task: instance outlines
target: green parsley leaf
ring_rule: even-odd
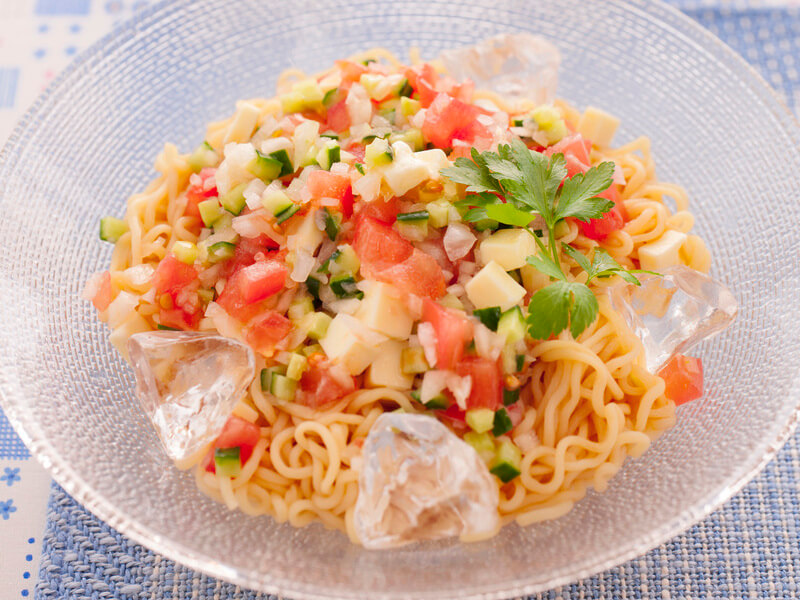
[[[605,250],[601,248],[596,248],[594,252],[594,257],[591,265],[585,255],[570,246],[565,244],[564,251],[571,257],[586,271],[588,275],[587,283],[594,278],[605,278],[617,275],[626,281],[637,286],[642,284],[638,280],[633,273],[647,273],[657,275],[661,275],[655,272],[639,270],[628,270],[623,267]]]
[[[590,169],[585,173],[578,173],[565,181],[560,193],[555,211],[555,220],[567,217],[574,217],[587,223],[590,219],[601,217],[615,206],[612,201],[597,196],[609,187],[613,181],[614,163],[610,162],[605,162]]]
[[[457,183],[467,184],[467,192],[496,192],[501,193],[502,189],[487,167],[481,155],[476,149],[472,148],[472,160],[462,157],[456,159],[454,166],[445,168],[441,170],[441,174]]]
[[[560,267],[553,262],[550,256],[531,255],[526,258],[526,262],[534,267],[541,272],[558,280],[566,281],[565,274],[561,271]]]
[[[531,298],[528,308],[529,315],[527,320],[530,334],[534,339],[547,339],[552,335],[558,334],[569,326],[573,337],[577,338],[596,318],[599,310],[598,302],[593,292],[585,285],[580,283],[561,281],[557,281],[536,292]]]
[[[501,223],[518,227],[527,227],[535,217],[529,212],[521,210],[510,204],[496,203],[498,204],[489,204],[485,206],[485,212],[487,217],[495,220]]]

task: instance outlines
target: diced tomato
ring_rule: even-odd
[[[113,292],[111,284],[110,273],[107,271],[101,275],[97,291],[91,301],[96,309],[101,312],[107,309],[112,301],[113,296]]]
[[[417,66],[407,68],[405,74],[411,87],[418,95],[422,107],[425,108],[429,107],[437,95],[436,84],[438,80],[438,75],[432,66],[427,62]]]
[[[324,360],[313,355],[309,360],[309,369],[304,372],[299,382],[300,390],[297,396],[297,401],[312,408],[318,408],[340,399],[356,389],[355,379],[348,375],[337,377],[331,375],[330,368]]]
[[[461,429],[466,427],[466,411],[460,408],[457,403],[453,402],[447,409],[437,411],[437,414],[440,419],[449,421],[456,429]]]
[[[203,168],[199,173],[202,183],[195,185],[190,185],[186,191],[187,204],[184,213],[185,215],[200,218],[199,203],[211,197],[219,195],[216,186],[212,186],[210,189],[206,190],[204,184],[207,179],[215,175],[216,168]]]
[[[242,268],[252,265],[258,260],[262,260],[271,257],[275,255],[273,251],[279,249],[279,244],[265,234],[263,234],[255,238],[241,238],[237,244],[233,257],[225,262],[223,271],[221,275],[228,278],[233,274]]]
[[[505,407],[507,413],[512,423],[512,427],[516,427],[522,420],[524,416],[524,408],[521,401],[517,401],[509,406]]]
[[[565,137],[554,145],[549,147],[545,153],[549,156],[560,152],[566,156],[572,156],[586,167],[581,172],[587,170],[591,164],[590,156],[591,148],[591,141],[585,139],[579,134]]]
[[[341,72],[341,82],[352,83],[359,81],[361,75],[367,72],[366,66],[349,60],[338,60],[334,62]]]
[[[350,125],[350,117],[344,99],[331,105],[327,111],[327,128],[338,133],[349,129]]]
[[[466,403],[468,409],[477,408],[488,408],[494,411],[498,410],[502,405],[503,389],[500,365],[495,361],[475,356],[470,356],[462,359],[456,366],[456,372],[463,377],[469,375],[472,379],[472,388]]]
[[[429,255],[435,260],[442,271],[451,273],[454,280],[457,273],[457,265],[449,259],[444,247],[443,238],[440,236],[434,238],[425,240],[417,245],[418,249]],[[451,283],[451,280],[446,283]]]
[[[242,322],[246,322],[260,313],[261,309],[259,302],[281,291],[284,287],[288,271],[285,265],[275,259],[269,259],[256,262],[235,272],[228,280],[217,302],[228,314]]]
[[[592,219],[588,222],[584,222],[579,220],[576,221],[581,234],[588,238],[595,240],[601,240],[607,237],[610,233],[623,228],[625,221],[622,211],[619,206],[615,206],[601,217],[596,219]]]
[[[435,146],[441,148],[449,148],[453,146],[453,140],[461,140],[472,144],[478,137],[489,138],[491,134],[487,128],[478,121],[477,117],[486,112],[475,106],[441,93],[436,98],[428,109],[422,128],[422,132],[425,138]]]
[[[365,266],[368,273],[376,270],[380,270],[406,260],[412,253],[414,249],[411,243],[388,225],[369,216],[360,216],[355,231],[353,246],[362,264],[362,270]]]
[[[702,397],[703,393],[703,369],[701,359],[682,355],[676,355],[657,373],[666,383],[665,395],[673,401],[677,406]]]
[[[454,310],[444,307],[426,297],[423,301],[423,308],[422,321],[430,323],[435,331],[437,341],[436,350],[437,357],[436,368],[441,369],[453,370],[462,359],[466,344],[473,338],[473,330],[472,323],[465,316]]]
[[[205,460],[205,469],[210,472],[215,473],[214,453],[215,449],[225,449],[238,447],[240,450],[240,461],[243,466],[252,455],[254,449],[260,438],[260,428],[256,425],[236,416],[230,416],[218,438],[215,440],[213,448],[209,452]]]
[[[269,311],[257,317],[249,324],[246,336],[247,343],[260,353],[268,354],[288,335],[291,329],[291,323],[287,318],[280,314],[273,311]]]
[[[342,211],[348,218],[352,213],[352,208],[353,198],[350,178],[346,175],[332,173],[328,171],[321,170],[317,170],[310,173],[307,183],[312,199],[318,200],[322,198],[329,198],[339,200]],[[349,205],[349,216],[345,211],[345,205]]]
[[[400,290],[423,297],[428,297],[436,299],[445,295],[447,286],[443,272],[435,258],[418,249],[414,249],[411,255],[406,260],[384,270],[374,278],[392,284]]]
[[[346,190],[344,195],[340,200],[340,204],[344,217],[348,219],[353,215],[354,202],[354,198],[351,185]]]
[[[363,163],[365,159],[365,145],[360,143],[350,143],[345,149],[346,151],[354,156],[357,163],[358,162]]]
[[[182,329],[196,329],[202,315],[200,302],[197,292],[200,286],[197,269],[193,266],[183,263],[174,256],[170,254],[160,262],[155,272],[153,281],[157,300],[160,307],[159,322],[164,326]],[[163,300],[162,296],[169,296],[168,302]]]
[[[396,197],[392,197],[387,200],[376,200],[369,203],[365,203],[363,207],[359,212],[359,217],[369,217],[391,226],[396,220],[399,209],[399,201]]]

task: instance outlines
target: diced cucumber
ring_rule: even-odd
[[[319,134],[320,139],[321,138],[327,138],[333,140],[337,140],[341,139],[339,135],[333,132],[323,132]]]
[[[193,265],[197,258],[199,253],[198,247],[193,243],[186,241],[176,241],[172,247],[172,252],[178,260],[186,264]]]
[[[494,459],[496,452],[495,447],[495,443],[491,436],[488,432],[480,433],[472,431],[466,433],[463,438],[466,443],[473,447],[482,459],[488,463]]]
[[[187,161],[191,170],[196,173],[207,167],[211,167],[217,164],[219,159],[218,155],[207,141],[205,141],[199,146],[198,146],[188,158]]]
[[[276,215],[276,223],[280,224],[284,222],[290,218],[296,213],[300,210],[300,206],[295,204],[291,205],[293,206],[287,208]]]
[[[338,87],[329,90],[325,93],[322,100],[322,104],[326,107],[328,107],[335,103],[336,99],[339,89]]]
[[[470,224],[475,228],[478,231],[496,230],[500,224],[496,220],[485,218],[487,219],[481,219]]]
[[[464,310],[464,306],[461,300],[454,294],[449,293],[442,297],[439,301],[440,304],[445,307],[463,311]]]
[[[520,394],[520,389],[513,390],[503,389],[503,402],[504,406],[509,406],[514,403],[518,401]]]
[[[283,190],[268,189],[262,198],[262,204],[266,210],[274,216],[277,216],[293,206],[294,204],[287,194]]]
[[[492,430],[492,433],[496,438],[508,432],[513,428],[513,424],[505,408],[501,408],[495,412]]]
[[[443,410],[448,408],[450,404],[446,397],[442,395],[440,395],[430,399],[424,403],[425,407],[430,410]]]
[[[214,453],[215,470],[217,474],[229,477],[235,477],[239,475],[241,471],[240,447],[235,447],[231,448],[217,448]]]
[[[288,153],[284,148],[270,153],[269,157],[274,159],[280,162],[282,166],[279,175],[281,177],[294,173],[294,168]]]
[[[218,219],[213,223],[212,228],[215,231],[220,231],[231,228],[232,224],[233,215],[228,212],[220,207],[220,215]]]
[[[315,343],[303,347],[301,351],[304,356],[309,357],[315,354],[324,354],[324,350],[320,344]]]
[[[500,307],[491,307],[473,310],[473,313],[484,325],[493,331],[497,331],[498,327],[498,323],[501,316],[501,312]]]
[[[293,353],[287,367],[286,376],[290,379],[298,382],[308,367],[308,361],[306,357],[301,354]]]
[[[418,211],[404,213],[399,213],[397,216],[397,221],[407,223],[415,224],[420,223],[427,222],[429,218],[429,214],[427,210],[422,210]]]
[[[300,299],[297,299],[291,303],[288,309],[287,314],[290,320],[295,321],[300,321],[305,315],[314,311],[314,307],[312,299],[308,296],[304,296]]]
[[[325,336],[332,319],[328,314],[321,312],[314,312],[305,316],[302,321],[302,326],[307,332],[308,337],[314,340],[320,340]]]
[[[523,354],[518,354],[516,357],[516,371],[519,372],[523,370],[525,359],[525,355]]]
[[[223,208],[233,215],[239,215],[245,206],[246,202],[244,195],[244,191],[247,187],[248,183],[241,183],[224,194],[219,197],[219,201]]]
[[[441,198],[427,204],[427,210],[429,214],[429,224],[433,227],[439,228],[446,227],[449,222],[449,214],[452,204],[443,198]]]
[[[203,303],[207,304],[215,300],[216,292],[214,289],[198,289],[197,293]]]
[[[365,173],[364,165],[360,162],[356,162],[354,165],[357,171],[362,175],[366,174]]]
[[[520,117],[516,117],[511,120],[513,128],[514,127],[520,127],[524,126],[524,118]]]
[[[507,439],[501,441],[490,467],[490,472],[497,476],[503,483],[507,483],[520,475],[521,455],[520,450],[514,443]]]
[[[337,214],[335,215],[325,208],[323,210],[325,225],[325,230],[328,237],[331,241],[335,241],[338,235],[341,221],[341,215]]]
[[[329,283],[331,289],[338,298],[363,298],[363,292],[358,289],[354,277],[348,273],[345,273],[332,277]]]
[[[389,164],[393,161],[393,152],[386,139],[380,138],[376,138],[366,146],[365,153],[365,163],[368,169],[384,165]]]
[[[497,330],[498,334],[504,337],[507,344],[513,344],[525,338],[526,325],[524,317],[519,306],[515,306],[504,312],[500,317],[497,326]],[[516,362],[516,357],[513,358]]]
[[[303,111],[306,107],[305,101],[303,97],[299,92],[293,91],[289,91],[279,97],[282,111],[286,114],[296,113]]]
[[[325,144],[321,150],[316,154],[316,160],[320,167],[325,170],[329,170],[333,164],[340,162],[341,156],[341,149],[338,142],[331,140]]]
[[[570,229],[569,224],[563,219],[558,221],[555,225],[554,230],[554,234],[557,239],[563,237],[569,233]]]
[[[398,233],[407,239],[413,241],[422,241],[428,236],[428,219],[415,221],[403,221],[398,219],[396,222],[395,227]]]
[[[403,349],[401,356],[401,369],[404,374],[417,374],[426,372],[430,368],[425,358],[423,347],[408,347]]]
[[[116,243],[122,235],[129,230],[127,223],[123,220],[113,217],[108,216],[102,218],[100,221],[100,229],[99,236],[101,240]]]
[[[400,108],[401,114],[407,117],[412,116],[418,112],[421,108],[421,104],[418,100],[412,99],[408,97],[401,97],[400,104]]]
[[[421,151],[425,149],[425,142],[421,130],[415,128],[404,131],[391,133],[388,140],[392,143],[402,141],[409,145],[414,151]]]
[[[549,145],[555,144],[568,134],[568,130],[560,111],[556,108],[550,105],[542,105],[531,111],[531,117],[537,125],[539,129],[545,133]]]
[[[252,160],[248,166],[248,170],[256,177],[267,183],[271,182],[279,176],[283,167],[282,163],[276,159],[263,154],[258,150],[256,150],[256,157]]]
[[[471,409],[466,412],[466,421],[469,427],[474,431],[478,433],[482,433],[490,431],[492,429],[494,422],[494,412],[487,408],[479,408],[477,409]]]
[[[511,344],[506,344],[501,351],[501,360],[504,374],[513,374],[518,372],[517,365],[517,357],[515,345]]]
[[[398,89],[397,95],[401,97],[409,97],[413,94],[413,89],[408,79],[406,78],[402,80],[402,81]]]
[[[260,382],[262,391],[269,392],[271,389],[272,376],[276,374],[280,375],[284,374],[284,369],[281,367],[269,367],[261,370],[260,377]]]
[[[318,303],[320,299],[319,293],[321,284],[320,280],[309,276],[304,282],[309,292]]]
[[[332,275],[336,276],[344,273],[349,274],[353,274],[358,272],[360,267],[360,261],[354,249],[348,244],[342,244],[337,250],[331,258],[329,266],[329,270]]]
[[[215,197],[199,202],[198,207],[202,221],[206,227],[212,227],[222,214],[222,209],[219,202]]]
[[[278,399],[286,401],[290,401],[294,399],[296,388],[296,381],[295,381],[284,375],[273,373],[270,382],[270,393]]]
[[[208,261],[213,264],[227,260],[234,257],[236,245],[232,243],[223,241],[221,242],[217,242],[209,246],[207,250]]]

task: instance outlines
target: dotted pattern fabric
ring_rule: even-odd
[[[535,596],[530,599],[633,598],[797,598],[800,567],[797,524],[800,519],[800,435],[796,435],[758,477],[718,511],[682,535],[639,558],[594,577]],[[267,598],[191,571],[136,545],[92,516],[56,486],[53,491],[36,598],[151,598],[155,600],[170,598]],[[682,9],[729,44],[757,68],[794,108],[800,85],[795,60],[800,57],[800,12],[795,8],[774,8],[767,2],[746,5],[740,1],[718,9],[705,1],[679,3]],[[4,422],[0,419],[0,445],[4,443]]]

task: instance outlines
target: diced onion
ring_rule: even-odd
[[[432,324],[427,322],[420,322],[417,328],[417,333],[421,347],[422,346],[427,363],[431,366],[435,366],[437,361],[437,351],[436,353],[437,337]]]
[[[235,217],[232,220],[232,227],[234,231],[243,237],[248,238],[255,238],[263,234],[268,234],[270,230],[269,226],[266,220],[266,212],[263,208],[254,212],[248,214]]]
[[[345,314],[352,315],[356,313],[361,304],[361,300],[354,298],[350,298],[346,299],[340,299],[329,303],[325,306],[336,314],[344,313]]]
[[[371,202],[377,198],[380,191],[381,175],[377,172],[372,172],[357,180],[353,185],[353,191],[360,196],[361,196],[364,201]]]
[[[476,237],[472,232],[469,227],[461,223],[451,223],[448,226],[443,238],[444,249],[448,257],[452,262],[460,259],[467,255],[476,241]]]
[[[472,386],[472,379],[470,375],[467,375],[462,377],[448,371],[446,384],[449,390],[452,392],[458,406],[462,409],[466,410],[466,401],[471,392]]]
[[[482,323],[476,322],[474,325],[474,339],[476,352],[479,356],[493,361],[497,359],[502,351],[504,343],[503,338],[496,333],[492,331]]]
[[[243,340],[242,329],[241,325],[226,312],[220,305],[215,302],[210,302],[206,310],[205,316],[213,321],[215,329],[219,332],[220,335],[241,341]]]
[[[294,265],[290,277],[293,281],[300,282],[304,282],[308,277],[316,265],[316,261],[313,255],[311,255],[305,248],[298,248],[294,254]]]
[[[536,433],[532,431],[529,431],[512,437],[514,442],[524,454],[531,451],[541,444]]]
[[[262,207],[261,197],[267,186],[259,179],[253,179],[244,190],[243,195],[245,199],[247,207],[252,210],[256,210]]]
[[[446,386],[448,376],[448,372],[437,370],[429,370],[424,374],[420,388],[420,402],[425,403],[440,395]]]
[[[122,324],[135,309],[139,302],[140,298],[138,295],[125,291],[121,291],[109,305],[107,309],[108,321],[109,325],[114,328]]]

